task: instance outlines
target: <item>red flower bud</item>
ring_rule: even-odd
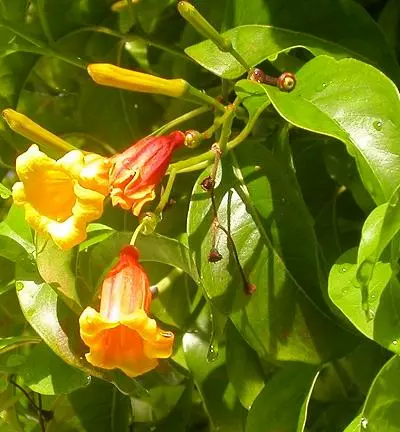
[[[119,205],[125,210],[131,209],[134,215],[139,215],[143,206],[146,202],[151,201],[155,198],[155,188],[160,182],[165,174],[173,152],[177,148],[183,145],[185,141],[185,134],[180,131],[175,131],[168,135],[156,137],[149,137],[142,139],[120,154],[116,155],[111,159],[112,165],[110,172],[110,194],[113,206]]]

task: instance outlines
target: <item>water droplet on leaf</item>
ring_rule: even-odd
[[[20,281],[17,281],[16,284],[16,290],[19,291],[23,289],[24,287],[24,283]]]
[[[363,429],[367,429],[368,425],[368,421],[367,419],[363,417],[361,420],[361,426]]]
[[[381,131],[383,127],[383,122],[381,121],[374,121],[373,124],[374,129],[378,131]]]
[[[208,362],[212,362],[216,361],[219,355],[218,348],[218,346],[216,345],[211,344],[208,351],[207,356],[207,360]]]
[[[397,345],[398,343],[398,341],[397,340],[393,340],[392,343],[393,345]]]

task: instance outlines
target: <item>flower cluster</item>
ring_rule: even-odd
[[[104,199],[109,195],[113,205],[132,211],[137,217],[146,203],[155,199],[155,190],[165,174],[173,151],[185,143],[185,133],[176,131],[165,136],[144,138],[121,153],[109,158],[75,149],[56,160],[49,157],[34,144],[16,159],[16,171],[20,181],[13,186],[13,199],[15,204],[24,208],[26,221],[41,235],[49,236],[60,249],[68,249],[82,242],[86,237],[87,224],[102,215]],[[139,252],[134,246],[126,246],[121,250],[119,261],[108,273],[102,284],[100,308],[98,312],[90,306],[85,309],[79,318],[81,337],[90,350],[86,357],[92,365],[106,369],[118,368],[133,378],[157,367],[159,358],[168,358],[172,353],[174,333],[160,329],[155,320],[148,316],[152,297],[149,280],[143,268],[139,263]]]
[[[100,217],[103,211],[103,199],[109,194],[114,206],[118,205],[127,210],[131,210],[137,216],[146,202],[154,200],[156,187],[164,176],[174,150],[184,144],[185,134],[179,130],[165,136],[143,138],[123,152],[110,158],[106,158],[96,154],[73,150],[61,158],[55,161],[39,150],[38,146],[34,144],[24,153],[17,158],[16,170],[20,180],[13,187],[13,198],[16,205],[24,207],[26,220],[41,235],[49,235],[60,248],[68,249],[82,242],[86,237],[86,228],[88,223]]]

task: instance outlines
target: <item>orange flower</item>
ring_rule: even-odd
[[[79,320],[81,337],[90,350],[86,357],[89,362],[95,366],[107,369],[119,368],[132,378],[155,368],[158,364],[158,358],[167,358],[171,356],[174,337],[172,332],[159,329],[155,320],[148,317],[148,313],[152,297],[149,280],[143,268],[138,262],[138,250],[130,245],[121,249],[119,262],[109,271],[102,285],[100,313],[89,307],[85,309]]]
[[[141,140],[136,143],[122,153],[115,156],[111,159],[112,165],[110,172],[110,193],[113,205],[120,205],[124,210],[132,209],[134,215],[138,216],[143,206],[146,202],[151,201],[155,198],[155,194],[154,190],[165,174],[173,152],[178,147],[184,144],[185,136],[183,132],[176,131],[166,136],[152,137],[148,137]]]

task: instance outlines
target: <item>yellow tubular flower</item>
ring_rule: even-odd
[[[99,218],[103,211],[103,201],[108,192],[108,179],[109,163],[108,159],[93,153],[85,154],[78,150],[71,151],[57,161],[52,159],[39,150],[38,146],[33,144],[28,150],[17,158],[16,165],[16,170],[20,180],[13,187],[13,198],[16,205],[24,207],[26,222],[42,235],[50,235],[56,245],[62,249],[68,249],[82,242],[86,237],[86,227],[89,222]]]

